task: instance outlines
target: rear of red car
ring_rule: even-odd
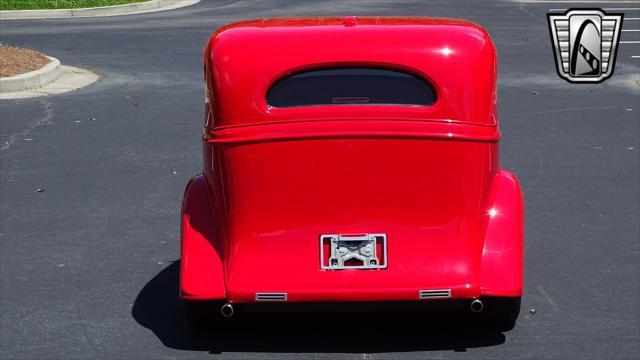
[[[183,209],[181,296],[191,301],[217,300],[226,302],[226,313],[241,305],[259,302],[297,302],[440,301],[463,299],[482,311],[483,300],[492,297],[518,302],[522,291],[522,198],[516,178],[499,168],[495,88],[496,70],[495,50],[486,32],[475,24],[458,20],[406,18],[319,18],[259,20],[234,24],[214,32],[205,50],[205,75],[207,95],[203,175],[193,179],[186,191]]]

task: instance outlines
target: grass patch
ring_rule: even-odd
[[[25,10],[48,9],[60,9],[83,8],[105,6],[120,5],[147,1],[149,0],[0,0],[0,10]]]

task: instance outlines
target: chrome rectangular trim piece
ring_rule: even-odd
[[[265,301],[279,301],[277,302],[287,301],[287,293],[256,293],[255,300],[264,302]]]
[[[451,298],[451,289],[439,289],[437,290],[419,290],[419,298],[422,299],[449,298]]]

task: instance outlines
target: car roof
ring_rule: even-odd
[[[216,126],[233,126],[271,122],[334,119],[383,119],[443,121],[492,126],[497,126],[495,110],[497,64],[494,47],[487,32],[477,24],[458,19],[408,17],[316,17],[312,18],[283,18],[242,21],[225,26],[215,31],[210,38],[205,49],[206,79],[213,106],[213,113]],[[413,73],[427,80],[437,92],[437,101],[431,106],[384,106],[369,105],[313,106],[290,108],[273,108],[266,103],[265,96],[271,85],[285,76],[304,70],[347,66],[364,66],[396,69]]]

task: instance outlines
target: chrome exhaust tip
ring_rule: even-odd
[[[224,316],[226,318],[231,318],[234,314],[234,308],[232,304],[230,303],[226,303],[221,307],[220,311],[223,317]]]
[[[483,302],[479,299],[473,299],[475,300],[471,301],[470,306],[471,311],[477,313],[481,312],[483,310],[484,306]]]

